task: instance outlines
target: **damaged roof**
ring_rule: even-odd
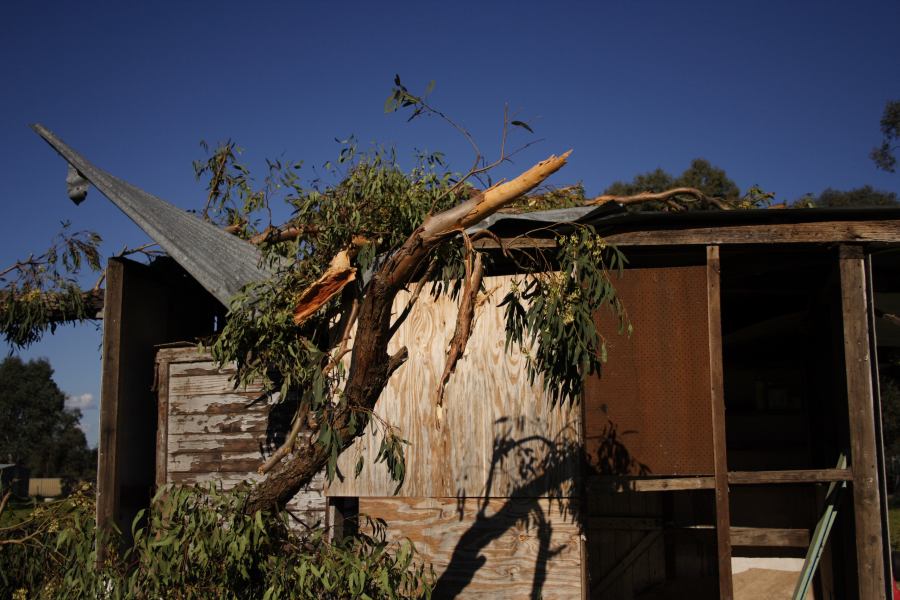
[[[44,127],[36,123],[32,128],[88,181],[119,208],[153,240],[207,290],[226,306],[245,284],[267,278],[271,273],[261,265],[261,253],[257,247],[192,214],[142,190],[98,168]]]

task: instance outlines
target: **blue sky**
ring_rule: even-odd
[[[392,144],[408,156],[413,148],[445,151],[456,169],[465,170],[472,157],[461,138],[437,120],[406,123],[404,117],[383,114],[383,105],[396,72],[414,92],[436,79],[433,102],[466,126],[489,155],[496,151],[504,103],[545,140],[520,155],[505,175],[567,148],[575,150],[569,165],[553,180],[558,184],[582,181],[590,193],[600,193],[610,182],[659,167],[678,173],[695,157],[705,157],[725,170],[744,189],[755,183],[787,200],[829,187],[844,189],[866,184],[900,193],[900,176],[877,171],[866,155],[879,140],[878,121],[886,100],[900,98],[900,2],[773,2],[611,1],[538,3],[412,2],[57,2],[6,0],[0,6],[0,168],[5,214],[0,223],[0,262],[3,266],[47,245],[63,219],[101,233],[108,252],[145,241],[142,233],[94,190],[78,208],[65,197],[63,162],[26,127],[33,122],[43,123],[100,166],[182,207],[197,207],[204,197],[202,185],[194,180],[191,161],[202,156],[198,141],[232,138],[244,147],[251,167],[271,156],[305,160],[308,167],[336,157],[335,136]],[[21,354],[49,357],[58,382],[85,409],[84,427],[92,444],[96,443],[100,369],[100,333],[96,326],[65,327]]]

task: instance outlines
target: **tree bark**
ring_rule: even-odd
[[[342,452],[365,430],[378,399],[393,372],[406,361],[407,351],[405,347],[392,356],[387,351],[391,335],[392,304],[397,293],[411,281],[436,246],[480,221],[537,186],[565,165],[571,150],[558,157],[553,156],[539,163],[512,180],[492,187],[448,210],[427,217],[373,277],[361,303],[348,376],[344,390],[345,401],[333,416],[332,428],[339,433],[343,441]],[[246,513],[272,509],[285,504],[325,466],[329,457],[328,450],[311,438],[288,458],[271,470],[264,479],[253,487],[245,507]],[[355,430],[350,430],[350,416],[355,413]]]

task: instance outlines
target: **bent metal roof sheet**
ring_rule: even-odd
[[[261,264],[261,254],[255,246],[209,223],[98,168],[44,127],[38,124],[31,127],[86,179],[118,207],[207,290],[226,306],[234,295],[246,284],[266,278],[270,274]]]

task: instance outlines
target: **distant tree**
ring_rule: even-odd
[[[707,159],[695,158],[687,169],[676,178],[660,168],[646,173],[636,175],[630,182],[616,181],[603,192],[605,196],[633,197],[650,192],[655,194],[683,188],[686,193],[673,195],[670,200],[679,200],[681,205],[689,210],[698,209],[723,208],[715,202],[703,201],[713,198],[728,204],[739,203],[741,194],[739,187],[729,178],[724,170],[713,165]],[[632,209],[642,211],[664,210],[668,207],[664,200],[643,202],[631,205]],[[706,199],[696,198],[693,191],[698,191],[704,195]]]
[[[893,173],[896,167],[896,158],[895,153],[900,142],[900,100],[887,101],[880,123],[880,127],[883,137],[882,144],[871,151],[870,156],[878,168]]]
[[[817,197],[813,198],[813,204],[818,207],[875,207],[896,206],[900,205],[896,193],[878,190],[869,185],[845,191],[836,190],[829,188],[825,190]]]
[[[88,448],[85,436],[78,426],[81,415],[79,410],[65,408],[65,395],[52,379],[53,370],[46,358],[25,362],[13,355],[0,362],[0,461],[9,461],[23,464],[29,468],[31,476],[58,476],[76,478],[91,477],[95,470],[94,452]]]

